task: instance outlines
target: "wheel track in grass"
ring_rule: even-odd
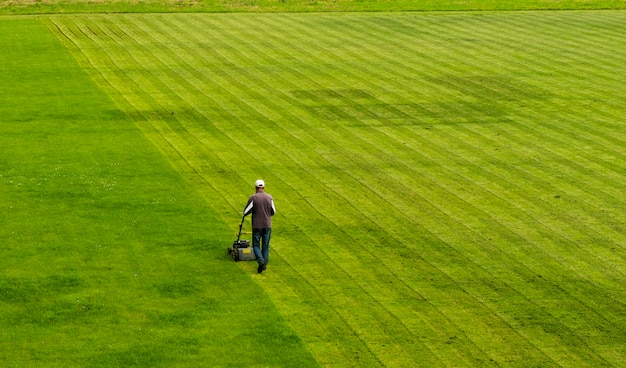
[[[192,140],[182,140],[187,138],[180,138],[181,140],[171,144],[174,146],[182,146],[189,145],[198,146],[196,145],[202,146],[202,142],[203,140],[198,137],[198,133],[187,127],[183,129],[188,129],[187,132],[192,136]],[[333,183],[327,178],[324,179],[327,184],[323,184],[324,182],[318,180],[314,175],[309,175],[309,179],[317,180],[324,185],[329,189],[334,190],[337,196],[344,199],[346,203],[350,203],[350,199],[349,196],[351,192],[343,190],[341,192],[337,192],[337,185],[339,184],[335,183],[334,185],[334,189],[332,189],[333,187],[328,187],[328,183]],[[344,134],[340,134],[334,133],[333,139],[341,138],[340,142],[347,141],[347,138],[348,134],[354,134],[350,133],[348,129],[343,129]],[[341,227],[341,225],[339,224],[346,223],[348,219],[345,218],[341,219],[336,217],[335,220],[328,218],[327,221],[335,226]],[[350,174],[345,178],[358,184],[360,179],[352,173],[348,173]],[[400,187],[401,189],[406,191],[411,192],[407,187],[397,182],[396,182]],[[362,239],[367,238],[367,234],[361,234],[357,237],[352,239]],[[187,157],[191,156],[194,157],[192,153],[188,152],[184,152],[180,155]],[[346,167],[346,163],[335,163],[334,166],[337,167]],[[332,154],[320,152],[325,155],[322,157],[333,158]],[[462,219],[455,219],[455,221],[459,223],[459,225],[464,226]],[[193,162],[189,162],[189,165],[199,167],[199,164]],[[326,147],[333,147],[331,139],[331,142],[326,143]],[[479,210],[480,212],[480,208],[476,208],[470,203],[466,203],[475,209],[474,211]],[[362,138],[357,135],[353,136],[361,140],[361,142],[366,142]],[[434,236],[439,239],[444,245],[446,242],[438,236]],[[476,266],[480,267],[484,267],[484,264],[476,263]],[[165,140],[169,134],[170,133],[162,135]],[[316,207],[312,203],[309,202],[312,209]],[[340,81],[336,78],[337,85],[341,85]],[[385,178],[389,179],[390,178],[389,174],[386,174]],[[296,186],[292,185],[291,188],[295,191]],[[319,243],[319,239],[318,241],[313,240],[314,243]],[[253,110],[257,109],[254,107],[249,107]],[[457,195],[457,196],[462,200],[462,196]],[[290,266],[295,270],[295,265]],[[305,184],[299,183],[300,187]],[[416,195],[419,195],[419,193],[412,192]],[[344,236],[347,236],[348,234],[344,232]],[[370,251],[370,256],[373,257],[373,255]],[[386,128],[376,128],[381,130]],[[423,188],[425,192],[428,189]],[[387,155],[388,159],[391,156]],[[375,218],[370,220],[375,221]],[[467,135],[467,128],[465,131]],[[402,240],[397,238],[396,238],[396,240]],[[389,74],[393,75],[393,72]],[[261,112],[260,115],[264,115]],[[321,132],[323,130],[317,130]],[[444,165],[440,167],[445,167]],[[311,284],[308,285],[312,287]],[[334,155],[336,158],[337,155]],[[366,172],[361,173],[365,174]],[[463,176],[459,174],[459,176]],[[209,179],[205,179],[205,181],[207,180]],[[242,178],[242,182],[244,181]],[[292,183],[294,182],[292,179]],[[370,297],[372,297],[371,295],[370,293]],[[282,153],[286,154],[285,152]],[[229,199],[224,198],[227,200]],[[469,258],[466,259],[470,260]],[[333,164],[330,165],[333,166]],[[337,263],[334,264],[337,265]],[[463,289],[463,287],[460,288]],[[246,101],[241,101],[244,102]],[[392,202],[387,202],[390,203]],[[336,266],[339,267],[341,266]]]

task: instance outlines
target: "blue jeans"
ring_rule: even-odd
[[[271,234],[271,228],[264,228],[260,229],[253,229],[253,250],[259,263],[263,263],[267,264],[269,257],[270,240]],[[262,243],[262,248],[260,247]]]

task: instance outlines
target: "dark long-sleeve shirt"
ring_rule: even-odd
[[[261,190],[250,196],[243,213],[244,217],[252,213],[252,229],[272,228],[272,223],[271,218],[276,212],[273,199],[271,195]]]

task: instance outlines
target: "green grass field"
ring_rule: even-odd
[[[96,12],[107,13],[183,12],[188,13],[221,12],[231,13],[236,12],[330,12],[429,11],[441,11],[542,10],[557,10],[626,9],[626,2],[622,0],[475,0],[300,0],[0,0],[0,14],[39,14],[62,13],[92,13]]]
[[[388,366],[622,367],[626,365],[626,191],[626,132],[624,128],[626,79],[625,11],[542,12],[157,14],[0,16],[0,208],[0,260],[0,360],[7,367],[225,367]],[[254,263],[232,263],[225,251],[234,239],[242,208],[256,178],[264,178],[277,203],[271,260],[267,272],[257,275]]]

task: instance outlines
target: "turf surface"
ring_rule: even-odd
[[[53,206],[65,205],[75,221],[108,226],[86,239],[110,239],[100,244],[118,245],[123,285],[132,285],[140,275],[150,274],[150,281],[128,291],[127,308],[145,321],[139,332],[135,323],[102,362],[142,366],[194,365],[209,356],[215,365],[315,365],[308,352],[323,366],[622,366],[625,359],[625,197],[624,109],[626,42],[622,36],[626,12],[587,12],[335,14],[181,14],[52,16],[41,19],[103,92],[84,93],[74,85],[62,90],[78,95],[53,102],[75,113],[77,106],[107,105],[89,113],[61,139],[75,139],[58,146],[60,158],[71,154],[81,172],[73,181],[68,170],[58,185],[86,182],[69,193],[125,186],[119,198],[97,195],[102,217],[85,218],[94,207],[49,196]],[[4,307],[16,309],[6,316],[2,335],[12,338],[6,358],[19,356],[26,362],[50,363],[49,351],[95,365],[101,359],[83,351],[83,359],[65,343],[47,351],[32,336],[66,336],[72,328],[104,324],[100,331],[129,325],[131,313],[100,297],[100,319],[66,319],[21,336],[23,329],[13,327],[27,292],[53,285],[58,291],[49,295],[53,305],[41,308],[41,315],[55,315],[57,300],[85,300],[75,296],[94,283],[77,272],[45,270],[35,279],[27,275],[35,261],[21,262],[33,246],[20,248],[12,229],[3,236],[12,244],[2,257],[12,258]],[[269,272],[257,276],[252,263],[233,264],[224,253],[252,184],[263,176],[278,205]],[[261,309],[277,326],[270,337],[257,336],[246,322],[234,327],[206,304],[223,312],[239,305],[236,316],[246,315],[243,303],[249,294],[260,295]],[[17,196],[40,162],[17,171],[31,151],[3,155],[3,199]],[[111,281],[110,274],[97,269],[103,260],[67,239],[68,229],[58,229],[59,243],[71,252],[66,262],[79,260],[95,280]],[[92,116],[119,122],[115,135],[105,142],[101,130],[87,140],[93,144],[81,151],[79,139]],[[243,336],[247,345],[265,341],[266,360],[256,361],[248,354],[239,360],[223,348]],[[14,116],[2,129],[17,129],[11,146],[27,147],[38,135],[12,122],[22,116],[15,101],[4,109]],[[45,70],[41,58],[12,64],[4,73]],[[17,228],[25,225],[37,202],[24,196],[24,213],[14,221]],[[138,212],[151,220],[138,231],[128,231]],[[169,283],[166,259],[182,274]],[[157,326],[161,336],[145,342],[145,330]],[[145,311],[154,300],[167,301],[152,311],[156,317]],[[178,351],[164,353],[172,341],[183,341]],[[221,340],[210,340],[216,330],[231,333]],[[130,260],[150,255],[147,267]],[[103,159],[109,146],[120,159]],[[92,169],[120,161],[120,168]],[[8,30],[23,20],[9,20]],[[25,40],[38,32],[23,31]],[[44,78],[34,74],[35,87]],[[6,46],[14,44],[7,31]]]

